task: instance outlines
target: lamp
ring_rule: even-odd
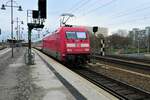
[[[6,10],[4,3],[1,8],[2,10]]]
[[[24,24],[23,20],[22,22],[21,20],[21,24]]]
[[[12,47],[11,45],[12,49],[12,59],[13,57],[13,45],[14,47],[13,40],[13,7],[18,8],[18,11],[23,11],[21,6],[13,6],[13,2],[16,2],[12,0],[10,1],[8,1],[6,4],[6,5],[2,4],[1,10],[2,8],[2,10],[6,10],[6,8],[4,7],[10,7],[11,9],[11,32],[12,44],[11,43]],[[7,3],[10,2],[11,2],[11,5],[7,5]]]
[[[22,7],[20,6],[19,5],[18,11],[23,11]]]

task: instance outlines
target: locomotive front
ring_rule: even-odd
[[[76,28],[70,27],[72,28],[67,28],[65,31],[65,39],[66,55],[66,60],[73,63],[79,62],[80,63],[85,63],[88,59],[89,61],[90,49],[90,43],[88,31],[84,28],[79,28],[81,27]]]

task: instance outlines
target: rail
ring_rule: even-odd
[[[121,65],[134,68],[139,69],[146,70],[150,70],[150,64],[138,62],[126,60],[124,60],[117,58],[108,57],[102,56],[97,56],[96,54],[95,58],[99,60],[106,61],[112,63]]]
[[[150,93],[147,92],[136,88],[134,87],[119,81],[112,79],[100,74],[90,70],[91,69],[86,68],[82,68],[80,69],[76,69],[72,70],[74,71],[80,75],[93,83],[101,88],[115,96],[121,100],[149,100],[150,98]]]
[[[77,68],[72,68],[71,66],[71,70],[75,72],[91,82],[101,88],[113,95],[121,100],[149,100],[150,98],[150,93],[147,92],[143,90],[137,89],[139,88],[134,87],[122,82],[115,80],[111,78],[109,78],[96,72],[90,70],[90,69],[83,67],[79,66],[77,70]],[[42,51],[40,50],[36,48],[37,50]]]

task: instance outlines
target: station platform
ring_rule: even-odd
[[[88,81],[70,70],[63,65],[54,60],[37,50],[33,49],[33,51],[35,54],[35,64],[30,66],[25,64],[24,61],[24,56],[25,50],[23,47],[19,52],[15,52],[15,56],[12,61],[9,61],[9,65],[7,65],[7,67],[1,75],[0,80],[1,80],[0,85],[0,100],[120,100],[115,97],[107,92]],[[8,51],[10,52],[10,48]]]
[[[6,48],[1,50],[0,51],[0,55],[1,55],[10,51],[12,49],[10,48]]]
[[[52,100],[91,100],[119,100],[113,96],[105,91],[96,86],[80,76],[70,70],[63,65],[54,60],[50,58],[44,54],[36,50],[34,50],[35,54],[36,54],[35,59],[35,65],[31,66],[33,71],[32,72],[32,76],[34,79],[34,83],[39,87],[45,88],[44,89],[43,93],[44,91],[45,95],[43,98],[43,100],[50,100],[48,99],[52,98]]]

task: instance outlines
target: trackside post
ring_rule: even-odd
[[[93,28],[94,38],[94,42],[96,41],[96,35],[95,35],[98,30],[98,26],[94,26]],[[95,64],[96,63],[95,58],[96,46],[95,44],[97,43],[94,43],[94,49],[92,50],[94,50],[93,53],[94,57],[93,58],[93,64]]]

